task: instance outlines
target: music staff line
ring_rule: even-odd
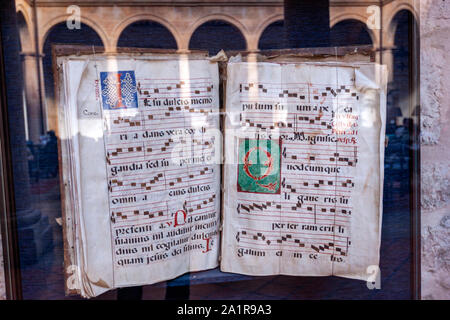
[[[137,151],[128,151],[121,156],[115,155],[107,154],[106,158],[108,165],[123,165],[133,163],[152,161],[166,159],[167,156],[173,156],[177,158],[191,157],[192,155],[199,156],[206,154],[213,156],[215,155],[215,151],[212,144],[200,145],[194,144],[182,147],[177,150],[168,147],[163,150],[160,152],[153,152],[153,148],[147,148],[151,150],[144,151],[139,146]]]
[[[201,168],[206,167],[210,168],[211,172],[213,170],[212,166],[209,166],[205,164],[195,164],[188,166],[184,167],[168,168],[157,170],[151,168],[147,171],[143,172],[126,174],[114,175],[108,174],[108,179],[118,179],[136,177],[143,177],[143,175],[148,174],[153,174],[161,172],[163,170],[166,172],[180,171],[185,173],[189,173],[192,171],[197,170],[201,170]]]
[[[214,142],[214,138],[204,141],[202,136],[202,141],[196,138],[190,139],[186,139],[183,137],[179,138],[169,138],[165,140],[161,145],[159,141],[156,143],[152,143],[147,141],[133,142],[126,144],[117,144],[120,145],[114,148],[107,147],[107,157],[112,160],[113,159],[125,159],[128,157],[121,157],[121,155],[126,155],[138,153],[142,153],[146,156],[146,153],[151,153],[159,148],[159,151],[167,151],[173,145],[177,145],[182,144],[191,145],[195,147],[198,146],[210,148]]]
[[[250,83],[246,84],[239,84],[239,91],[241,96],[245,96],[246,93],[251,94],[252,90],[260,95],[266,95],[273,99],[278,98],[288,99],[293,98],[310,102],[313,100],[323,100],[329,98],[334,99],[338,98],[340,99],[349,95],[356,100],[360,100],[354,85],[342,85],[338,87],[334,87],[334,85],[322,85],[318,84],[313,86],[309,84],[290,87],[294,84],[283,84],[283,86],[274,87],[270,88],[270,93],[268,86],[261,83],[253,84],[255,83]]]
[[[190,174],[180,175],[170,178],[164,172],[156,174],[151,178],[143,178],[139,181],[128,179],[111,179],[110,181],[109,190],[112,196],[116,196],[116,193],[122,194],[133,191],[135,195],[144,194],[148,193],[147,191],[158,191],[171,190],[180,188],[190,186],[190,183],[201,184],[209,183],[213,181],[212,178],[213,173],[211,169],[209,173],[205,174],[208,170],[208,168],[204,168],[207,170],[200,170],[198,175]],[[143,192],[134,192],[138,190],[146,190]],[[128,189],[119,187],[129,187]],[[200,179],[199,176],[205,176]]]
[[[118,117],[122,120],[113,119],[113,126],[110,126],[116,131],[120,129],[126,129],[130,127],[139,128],[143,130],[153,130],[154,126],[158,126],[160,122],[164,121],[165,127],[166,129],[168,123],[174,125],[178,127],[180,123],[184,123],[184,121],[200,121],[202,120],[207,121],[207,115],[213,111],[211,110],[206,110],[202,109],[197,112],[190,114],[189,117],[181,116],[175,116],[167,115],[167,112],[163,114],[155,113],[147,116],[148,120],[129,120],[133,118],[128,118]],[[160,118],[156,118],[155,116],[161,116]],[[151,125],[150,127],[147,125]]]
[[[322,175],[318,178],[313,175],[309,175],[313,177],[308,178],[303,174],[289,173],[289,177],[298,180],[295,182],[286,183],[284,184],[297,185],[302,185],[306,187],[312,186],[314,188],[319,188],[321,189],[325,187],[330,187],[332,186],[336,188],[344,188],[343,191],[347,191],[345,188],[354,188],[354,181],[350,178],[345,178],[338,176],[334,177],[330,176],[327,176],[328,179],[321,179]],[[326,189],[326,188],[322,190],[334,191],[337,189]],[[310,191],[310,188],[306,189]],[[341,189],[337,191],[342,191]]]
[[[258,213],[259,212],[278,213],[292,212],[294,211],[299,212],[303,212],[305,211],[311,214],[317,213],[319,215],[323,215],[329,217],[331,216],[328,214],[323,214],[321,213],[329,212],[333,214],[342,214],[346,216],[351,215],[352,211],[352,206],[330,205],[310,203],[303,203],[303,205],[300,201],[294,202],[282,202],[274,205],[269,201],[265,203],[257,203],[250,200],[246,200],[246,204],[242,201],[239,202],[237,208],[238,213],[246,211],[247,213],[254,212]]]
[[[278,209],[282,209],[285,204],[288,206],[295,203],[296,205],[299,201],[300,200],[294,201],[262,201],[257,203],[253,200],[248,199],[244,198],[237,198],[237,201],[241,202],[245,202],[255,205],[255,204],[261,207],[274,206]],[[335,203],[337,204],[324,204],[320,203],[322,204],[317,204],[324,207],[339,208],[346,208],[351,209],[352,207],[341,204]],[[313,205],[314,203],[307,202],[307,200],[305,200],[305,202],[301,205]],[[259,208],[255,206],[257,209]]]
[[[153,79],[137,78],[137,86],[142,90],[145,88],[152,89],[157,89],[166,88],[169,86],[172,88],[179,89],[184,86],[185,87],[199,87],[201,88],[207,86],[212,85],[212,78],[201,78],[179,79]],[[151,86],[152,82],[158,85]]]
[[[122,146],[127,146],[129,145],[134,147],[142,145],[142,143],[144,143],[150,146],[154,143],[155,143],[155,145],[161,144],[162,140],[164,143],[169,142],[174,142],[179,143],[183,141],[185,141],[185,137],[181,136],[174,136],[170,137],[162,136],[164,137],[156,138],[157,137],[150,139],[142,140],[123,143],[125,142],[109,142],[105,144],[108,146],[116,146],[114,147],[119,148]],[[194,136],[197,138],[191,140],[195,140],[198,141],[197,136]],[[211,138],[214,139],[214,137]],[[172,140],[174,141],[169,141]],[[132,145],[135,144],[137,145]]]
[[[172,152],[162,152],[155,154],[150,155],[146,154],[138,155],[132,155],[132,151],[126,156],[113,159],[110,159],[107,155],[107,161],[109,165],[114,165],[127,164],[140,162],[144,162],[152,160],[165,159],[165,157],[164,157],[159,158],[155,159],[151,157],[159,156],[163,156],[172,155]],[[190,151],[190,153],[198,155],[202,155],[203,154],[198,152],[200,151],[204,151],[204,149],[195,146],[192,148],[185,151]],[[134,159],[130,161],[126,161],[118,162],[121,160],[126,160],[129,159]],[[174,157],[177,154],[173,154]],[[182,151],[181,149],[180,152]]]
[[[282,185],[282,192],[286,192],[294,194],[309,195],[331,196],[338,197],[349,197],[349,195],[344,193],[342,193],[339,191],[330,193],[324,193],[319,191],[309,192],[303,191],[298,191],[297,188],[292,187],[292,185],[287,185],[287,187],[283,187]],[[307,190],[309,189],[304,189]]]
[[[325,165],[342,166],[346,167],[349,166],[351,167],[356,165],[358,161],[358,157],[345,157],[340,155],[340,153],[335,153],[333,157],[328,154],[321,154],[309,152],[300,157],[301,152],[294,152],[286,151],[283,155],[283,159],[288,159],[288,161],[282,161],[286,164],[298,164],[300,159],[304,164],[310,164],[315,163],[319,165]],[[289,160],[298,160],[293,162]],[[319,157],[324,156],[326,157]],[[340,164],[345,163],[347,164]]]
[[[176,119],[176,121],[166,121],[163,123],[153,124],[149,127],[147,124],[143,125],[138,129],[136,125],[134,130],[127,129],[124,127],[111,127],[105,131],[105,135],[109,136],[117,134],[130,134],[140,132],[145,132],[146,130],[150,130],[154,131],[158,130],[173,129],[192,127],[199,124],[199,121],[202,125],[202,127],[209,128],[213,123],[214,119],[201,119],[187,118],[183,120]]]
[[[290,243],[288,239],[294,240],[298,240],[297,242],[293,242],[297,244],[302,244],[304,245],[308,243],[323,243],[323,241],[333,241],[334,244],[338,246],[345,247],[348,241],[346,239],[350,237],[346,237],[345,236],[346,240],[341,240],[333,239],[334,235],[332,234],[328,237],[316,238],[304,237],[303,234],[299,237],[294,238],[292,233],[285,233],[279,232],[275,235],[268,235],[264,233],[260,232],[250,234],[246,231],[242,230],[238,232],[238,237],[251,240],[259,240],[265,241],[266,244],[269,245],[273,243],[281,244],[284,242]],[[344,243],[341,245],[335,244],[337,243]],[[327,236],[322,234],[319,236]]]
[[[359,94],[355,91],[351,93],[346,92],[342,93],[342,89],[338,95],[337,91],[334,91],[335,95],[331,90],[328,92],[319,92],[317,89],[317,92],[311,92],[302,91],[300,88],[293,92],[276,92],[274,91],[270,93],[262,91],[256,92],[257,97],[258,95],[258,101],[276,101],[285,100],[287,101],[292,100],[299,101],[305,103],[315,103],[317,102],[322,103],[328,100],[334,101],[338,98],[340,102],[347,101],[359,101]],[[252,100],[255,93],[242,91],[240,94],[241,101],[250,102],[255,100]]]
[[[285,210],[281,212],[267,210],[262,213],[257,213],[257,211],[253,211],[254,213],[241,210],[241,214],[245,214],[250,215],[253,217],[278,217],[282,214],[284,218],[289,218],[307,220],[311,220],[315,224],[321,225],[321,221],[335,221],[341,223],[345,225],[351,221],[348,216],[337,214],[332,214],[332,215],[313,212],[301,212],[293,210]],[[337,217],[342,219],[334,219]]]
[[[138,196],[151,193],[151,192],[155,192],[175,190],[192,186],[191,183],[195,183],[198,185],[202,185],[214,183],[212,177],[204,177],[206,178],[195,179],[187,181],[179,182],[180,183],[170,182],[169,186],[165,183],[161,182],[161,184],[153,186],[126,190],[128,191],[120,190],[110,191],[113,197],[119,197],[121,193],[125,193],[123,196],[132,196],[130,195]],[[145,190],[140,192],[135,190]],[[127,193],[125,192],[133,192],[131,193]],[[119,195],[116,194],[119,193]]]
[[[142,121],[146,124],[157,125],[158,122],[171,120],[176,123],[180,122],[180,119],[187,120],[201,120],[206,119],[208,115],[212,114],[213,110],[211,109],[206,109],[202,108],[197,111],[193,111],[188,113],[189,117],[185,117],[187,115],[178,113],[172,114],[173,111],[168,111],[163,110],[160,112],[148,112],[152,114],[146,114],[147,112],[142,112],[144,120]],[[115,128],[125,128],[128,126],[121,126],[119,122],[119,124],[115,124]],[[139,122],[137,125],[141,125]],[[141,126],[144,127],[144,125]],[[194,109],[189,109],[192,110]]]
[[[137,86],[138,90],[142,91],[149,90],[156,90],[165,89],[169,91],[172,90],[188,88],[212,88],[213,86],[211,78],[201,78],[179,79],[155,79],[137,78]],[[158,85],[151,86],[152,82]]]
[[[111,217],[111,222],[118,226],[120,223],[120,227],[133,226],[141,226],[149,223],[154,224],[162,223],[174,221],[174,217],[169,217],[167,210],[162,211],[158,211],[156,215],[147,210],[137,213],[130,213],[128,216],[120,214],[119,216],[115,215]],[[216,210],[204,211],[199,211],[205,209],[213,208],[216,206],[214,205],[207,208],[203,208],[198,211],[200,212],[191,213],[189,217],[193,217],[204,214],[205,215],[209,214],[216,213]],[[121,238],[126,238],[126,236],[121,236]],[[145,222],[143,219],[144,219],[150,222]],[[133,224],[125,224],[131,222]]]
[[[128,157],[119,159],[119,160],[134,159],[134,160],[118,162],[107,161],[109,166],[116,166],[134,164],[144,164],[150,161],[162,160],[166,160],[169,155],[173,155],[175,157],[171,160],[188,159],[192,157],[192,155],[201,156],[205,154],[198,151],[205,151],[205,149],[201,149],[193,147],[195,148],[184,150],[179,151],[182,152],[187,153],[182,155],[172,154],[172,152],[163,152],[156,154],[149,155],[137,157]],[[214,149],[209,155],[213,157],[215,156]]]
[[[254,117],[248,117],[247,113],[244,120],[241,112],[240,121],[241,126],[248,128],[252,128],[264,130],[271,129],[269,130],[279,129],[283,132],[303,132],[314,131],[318,133],[334,133],[340,135],[354,135],[358,128],[356,122],[350,124],[349,121],[348,127],[342,128],[333,124],[333,119],[323,119],[319,116],[315,117],[311,117],[297,116],[293,115],[291,120],[289,115],[283,119],[285,117],[262,117],[258,115]],[[306,123],[308,126],[302,124],[302,122]],[[339,134],[334,132],[339,131]]]
[[[270,215],[272,216],[264,215],[257,215],[259,216],[255,217],[252,215],[245,216],[241,215],[238,215],[238,219],[249,220],[247,221],[264,222],[273,222],[273,218],[278,218],[277,222],[294,223],[298,223],[302,221],[302,219],[305,220],[314,220],[314,218],[304,218],[297,216],[285,216],[279,213],[278,215]],[[320,223],[320,226],[325,226],[332,227],[339,226],[346,227],[348,226],[350,221],[347,221],[343,222],[332,219],[327,219],[327,221],[333,221],[333,223]],[[314,223],[312,222],[306,222],[309,223]],[[271,218],[267,220],[266,218]],[[290,220],[285,220],[287,219],[292,219]]]
[[[311,82],[285,82],[281,85],[280,82],[276,82],[272,83],[270,82],[254,81],[250,83],[254,85],[253,86],[257,85],[261,85],[275,88],[279,90],[283,90],[285,88],[289,88],[289,86],[293,86],[293,88],[296,88],[300,86],[298,85],[309,87],[330,87],[330,88],[336,85],[334,82],[334,84],[326,83],[314,82],[314,86]],[[349,83],[343,83],[339,86],[343,87],[343,86],[347,87],[354,86],[353,82]],[[247,84],[251,84],[249,83],[241,83],[242,85]]]
[[[329,234],[330,233],[311,233],[303,231],[302,232],[298,232],[290,230],[288,233],[292,234],[296,234],[304,236],[328,236],[332,236],[335,238],[339,238],[346,239],[351,237],[348,235],[341,235],[333,233]],[[242,227],[241,229],[250,231],[254,232],[273,233],[275,234],[286,233],[286,232],[279,230],[266,230],[258,229],[247,227]]]
[[[110,191],[113,197],[126,196],[136,195],[137,196],[151,193],[152,192],[158,192],[163,191],[176,190],[182,188],[189,187],[192,185],[189,183],[196,183],[199,185],[211,184],[214,180],[210,177],[204,177],[206,178],[195,179],[187,181],[179,182],[172,182],[169,184],[161,182],[159,185],[154,185],[148,186],[147,183],[145,187],[125,190],[114,190]],[[140,192],[136,190],[145,190]]]
[[[274,243],[280,245],[282,248],[286,246],[291,247],[306,248],[310,248],[319,253],[328,251],[339,252],[341,256],[346,256],[351,242],[348,237],[345,241],[335,239],[333,234],[328,238],[323,238],[319,239],[315,238],[293,237],[291,233],[279,233],[279,235],[268,235],[262,232],[252,233],[249,234],[246,230],[237,231],[236,237],[237,243],[242,242],[246,244],[257,245],[261,245],[265,247],[269,246]],[[338,242],[344,242],[344,245],[336,243]],[[251,241],[243,241],[240,239],[246,239]],[[259,243],[261,241],[264,243]]]
[[[345,190],[339,189],[338,191],[336,185],[332,188],[327,188],[327,186],[320,186],[320,185],[317,187],[313,186],[316,190],[318,195],[333,195],[338,192],[341,193],[350,193],[353,191],[349,190]],[[285,186],[285,189],[289,189],[295,192],[296,190],[300,190],[311,191],[311,187],[305,187],[305,184],[301,183],[290,182],[286,188]],[[324,193],[320,191],[328,192],[327,191],[331,193]],[[322,188],[319,191],[318,188]]]
[[[115,209],[119,208],[123,209],[132,208],[139,208],[147,206],[152,206],[153,208],[155,204],[161,204],[161,202],[147,202],[149,201],[141,203],[137,203],[130,205],[125,205],[119,206],[116,208]],[[212,194],[213,193],[209,193],[205,195],[201,194],[191,194],[187,196],[186,195],[185,201],[189,200],[190,201],[195,201],[203,199],[202,197],[211,196]]]
[[[338,153],[338,154],[334,156],[338,156],[342,153],[347,153],[347,152],[354,155],[357,150],[358,146],[350,146],[341,144],[337,144],[333,142],[328,145],[307,145],[301,144],[296,142],[284,141],[282,145],[286,147],[289,146],[289,149],[297,149],[303,151],[329,151],[330,145],[333,146],[333,154]],[[348,150],[343,150],[346,149]]]
[[[169,210],[169,201],[165,201],[163,205],[161,202],[149,203],[146,204],[146,208],[140,209],[132,206],[130,207],[125,207],[125,206],[114,208],[111,213],[111,217],[114,218],[119,216],[124,220],[128,220],[128,217],[145,216],[149,218],[153,218],[163,216],[168,214]],[[203,196],[203,198],[195,199],[186,199],[182,206],[186,213],[191,213],[195,211],[208,209],[214,207],[216,202],[215,203],[216,195],[214,194],[208,194]],[[152,209],[148,209],[150,206]]]
[[[115,125],[118,125],[126,123],[130,126],[136,125],[136,122],[144,122],[150,120],[155,120],[155,115],[159,116],[163,115],[167,118],[176,115],[183,115],[186,119],[186,114],[190,117],[203,116],[207,115],[214,114],[214,110],[210,107],[210,103],[205,105],[192,107],[191,105],[175,106],[171,105],[163,106],[153,106],[151,110],[147,110],[142,108],[136,111],[135,115],[124,115],[121,110],[109,111],[109,113],[105,115],[105,120],[106,120]]]
[[[336,219],[335,215],[329,215],[330,218],[323,218],[321,214],[304,214],[296,212],[285,212],[281,213],[277,211],[275,215],[267,214],[247,214],[252,217],[273,218],[278,218],[282,215],[283,219],[283,223],[285,218],[298,219],[297,223],[302,222],[300,221],[311,220],[306,223],[311,223],[319,225],[327,225],[326,222],[329,221],[335,223],[335,222],[339,223],[343,226],[348,226],[350,222],[350,219],[344,220],[340,219]],[[287,213],[295,213],[295,215],[287,215]],[[261,221],[274,221],[272,220],[258,220]],[[325,223],[319,222],[321,221],[325,221]],[[240,215],[239,218],[243,218]]]

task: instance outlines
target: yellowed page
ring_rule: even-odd
[[[379,263],[380,231],[381,233],[385,108],[384,69],[371,63],[346,65],[334,63],[285,63],[230,62],[228,66],[225,141],[224,212],[221,271],[254,275],[277,275],[326,276],[333,275],[367,280]]]
[[[120,55],[109,57],[68,57],[64,63],[67,91],[64,125],[70,127],[66,138],[71,140],[73,164],[72,185],[74,203],[72,215],[75,221],[76,246],[81,292],[85,297],[95,296],[111,288],[149,284],[174,278],[186,272],[209,269],[218,266],[220,206],[220,168],[218,160],[221,150],[218,115],[218,66],[207,59],[191,59],[187,56],[175,55],[153,58]]]

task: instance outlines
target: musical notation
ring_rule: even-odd
[[[313,220],[316,222],[321,220],[328,221],[336,214],[339,215],[338,221],[347,222],[344,218],[352,214],[352,207],[347,204],[345,205],[338,204],[330,205],[296,201],[287,201],[258,202],[241,199],[238,203],[236,210],[238,214],[247,214],[259,217],[260,218],[269,217],[272,215],[278,215],[284,218],[294,218],[300,221],[309,222],[309,220]]]
[[[207,208],[207,206],[212,207],[211,204],[214,203],[215,198],[216,200],[216,196],[217,195],[213,194],[211,196],[203,200],[195,201],[190,204],[185,203],[185,209],[190,213],[194,212],[196,210]]]
[[[268,129],[273,130],[277,128],[287,132],[296,132],[300,130],[311,130],[329,132],[333,129],[332,121],[332,117],[302,115],[298,113],[291,113],[286,116],[279,115],[269,112],[259,111],[261,112],[249,113],[245,113],[245,120],[241,113],[241,125],[246,127],[264,130]],[[285,120],[277,120],[281,118]]]
[[[125,123],[127,124],[131,127],[136,126],[141,126],[141,121],[132,121],[130,118],[118,117],[112,121],[114,122],[112,123],[117,124]]]
[[[256,250],[297,250],[314,253],[347,256],[351,242],[349,233],[353,211],[352,196],[355,189],[354,170],[358,164],[358,116],[353,113],[360,95],[353,83],[334,85],[303,83],[273,83],[252,82],[239,84],[239,95],[241,106],[239,118],[239,124],[246,132],[258,134],[272,130],[277,131],[283,138],[280,147],[281,162],[280,167],[281,175],[280,179],[281,191],[279,195],[267,195],[267,199],[258,196],[257,201],[252,193],[240,193],[235,208],[240,224],[240,228],[235,237],[237,245]],[[277,230],[270,228],[273,224],[287,224],[298,226],[295,231]],[[251,230],[258,225],[261,230]]]
[[[277,248],[281,246],[310,249],[315,252],[320,253],[336,254],[337,253],[342,256],[346,256],[348,252],[349,247],[351,244],[349,237],[337,237],[333,235],[326,235],[318,234],[314,236],[306,237],[298,233],[290,233],[258,232],[254,232],[245,230],[237,231],[235,238],[238,243],[243,243],[260,245],[269,247],[272,245],[278,245]]]
[[[111,220],[113,223],[124,222],[135,222],[144,220],[154,220],[153,223],[169,221],[173,218],[174,210],[170,212],[168,200],[161,202],[150,202],[139,204],[123,206],[111,209]],[[216,194],[210,193],[187,199],[182,206],[183,210],[193,216],[206,213],[215,212],[216,201]]]
[[[138,210],[134,210],[133,213],[133,215],[138,215],[142,213],[145,217],[146,216],[151,219],[151,218],[160,217],[164,216],[164,211],[153,212],[147,211],[149,210],[142,211]],[[111,221],[115,223],[117,218],[121,218],[123,220],[128,220],[129,215],[124,214],[121,212],[113,212],[115,211],[112,212]]]
[[[353,167],[357,165],[358,161],[358,153],[357,146],[336,145],[330,153],[329,147],[321,145],[317,145],[313,147],[296,143],[292,143],[287,141],[284,145],[282,152],[283,158],[289,160],[295,160],[310,163],[329,165],[333,164]],[[292,163],[288,161],[287,163]]]
[[[207,167],[205,167],[197,172],[193,172],[185,175],[178,176],[175,178],[169,178],[168,181],[168,185],[170,186],[174,186],[177,184],[182,184],[196,178],[197,181],[203,178],[201,176],[205,175],[208,173],[212,174],[213,170]]]
[[[125,148],[123,143],[113,143],[109,145],[106,151],[106,159],[109,165],[116,165],[124,162],[125,161],[141,162],[158,159],[162,156],[170,156],[174,150],[173,147],[180,145],[185,145],[186,147],[177,151],[181,153],[185,152],[186,148],[193,154],[200,154],[206,150],[211,150],[207,152],[214,154],[215,137],[209,137],[206,139],[200,139],[194,138],[189,140],[183,136],[178,137],[157,139],[155,138],[149,139],[145,138],[145,141],[136,143],[128,143]]]
[[[309,83],[287,84],[287,83],[282,86],[278,84],[264,83],[241,83],[239,86],[239,92],[242,94],[248,94],[252,92],[258,92],[261,98],[291,98],[306,102],[322,101],[322,104],[327,99],[343,98],[351,98],[355,100],[359,100],[358,92],[355,89],[353,84],[342,85],[338,86],[320,86]]]
[[[250,212],[256,210],[263,211],[273,207],[277,209],[281,209],[281,205],[277,204],[276,203],[272,201],[267,201],[269,202],[265,202],[259,203],[253,202],[250,204],[244,204],[238,203],[237,210],[238,213],[241,213],[241,209],[244,211]]]
[[[196,193],[205,186],[211,186],[215,178],[215,167],[197,161],[184,166],[182,161],[175,164],[169,161],[174,157],[200,157],[206,153],[214,154],[215,137],[203,138],[203,134],[191,135],[195,130],[192,125],[201,123],[203,129],[207,128],[215,121],[212,102],[214,86],[209,78],[194,78],[184,80],[156,79],[137,79],[136,87],[138,95],[138,109],[125,112],[121,110],[111,110],[104,113],[105,128],[105,154],[109,171],[108,187],[111,211],[111,221],[115,224],[128,223],[144,223],[148,220],[152,223],[166,222],[173,218],[173,203],[166,198],[168,194],[180,195],[185,194],[183,209],[192,214],[202,213],[209,209],[216,209],[216,194]],[[154,202],[155,195],[160,195],[162,201]],[[188,151],[188,156],[182,153]]]
[[[158,94],[158,96],[165,94],[175,93],[179,96],[190,94],[199,95],[204,93],[211,92],[214,86],[211,84],[204,85],[205,82],[194,81],[190,80],[182,80],[177,82],[160,80],[159,79],[155,86],[155,81],[150,80],[142,80],[138,81],[137,90],[140,95],[150,97],[154,94]],[[161,85],[165,82],[168,84],[165,86]]]
[[[148,191],[162,191],[185,187],[193,183],[196,184],[208,183],[212,182],[214,168],[210,167],[195,166],[187,170],[185,168],[171,169],[158,172],[142,174],[129,174],[118,177],[109,178],[108,189],[112,197],[115,197],[121,195],[138,194],[142,194]]]

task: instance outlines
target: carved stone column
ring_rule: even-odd
[[[384,46],[381,48],[382,64],[383,64],[387,66],[388,74],[388,82],[392,82],[393,80],[393,65],[394,61],[393,50],[396,48],[393,46]]]
[[[42,58],[36,59],[36,53],[29,53],[23,52],[21,53],[24,76],[24,87],[26,107],[27,117],[27,122],[29,138],[31,140],[35,143],[39,141],[39,136],[44,133],[44,116],[42,104],[42,96],[39,91],[40,90],[38,72],[38,62]]]

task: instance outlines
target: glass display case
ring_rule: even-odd
[[[3,2],[1,9],[1,115],[2,122],[0,158],[1,180],[0,186],[1,236],[4,269],[0,275],[6,299],[81,299],[79,295],[67,295],[67,270],[65,265],[64,202],[60,144],[62,139],[58,121],[58,109],[61,102],[58,91],[58,45],[92,51],[93,55],[128,53],[132,54],[143,50],[181,54],[203,51],[211,58],[222,50],[229,56],[240,53],[242,57],[263,56],[300,49],[322,48],[325,56],[332,56],[342,47],[360,47],[371,52],[371,61],[386,66],[387,76],[383,191],[379,278],[368,278],[368,282],[336,277],[272,275],[260,276],[223,272],[218,267],[210,270],[186,273],[178,277],[150,285],[125,287],[108,291],[93,299],[378,299],[421,299],[420,202],[421,163],[420,158],[421,142],[419,134],[421,127],[421,113],[419,99],[419,8],[418,1],[354,1],[268,1],[124,1],[93,1],[88,4],[84,1],[11,0]],[[224,98],[221,90],[219,107],[223,110]],[[224,91],[226,83],[219,86]]]

